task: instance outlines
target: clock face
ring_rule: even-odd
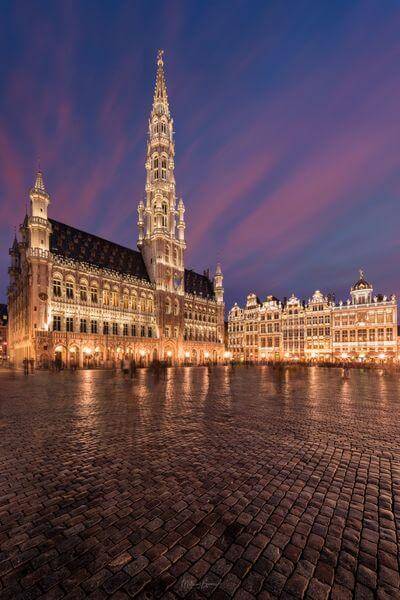
[[[182,276],[180,275],[174,275],[173,282],[174,287],[176,290],[179,289],[180,286],[182,281]]]

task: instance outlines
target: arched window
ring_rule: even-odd
[[[165,310],[166,314],[171,314],[171,301],[169,297],[167,297],[165,303]]]
[[[148,312],[152,313],[154,309],[154,305],[153,298],[152,296],[149,296],[147,302],[147,308]]]
[[[67,281],[66,284],[66,297],[69,299],[73,299],[74,297],[74,282],[72,281]]]
[[[87,302],[87,285],[86,281],[82,281],[80,284],[80,300],[83,302]]]
[[[173,261],[174,265],[177,265],[178,263],[178,251],[176,247],[174,247],[173,252]]]
[[[179,313],[179,301],[176,299],[174,302],[174,314],[176,317]]]
[[[62,294],[61,279],[59,276],[55,276],[53,280],[53,293],[54,297],[61,297]]]
[[[105,306],[109,306],[110,302],[110,293],[109,289],[105,288],[107,289],[103,289],[103,303]]]
[[[166,134],[167,132],[167,126],[165,122],[161,122],[161,132]]]
[[[165,247],[165,262],[168,263],[169,263],[170,259],[170,248],[168,244],[166,244]]]
[[[163,156],[161,160],[161,176],[162,180],[166,181],[167,177],[167,161],[166,157]]]
[[[155,155],[153,159],[153,176],[154,180],[158,180],[159,178],[159,160],[158,155]]]
[[[163,202],[162,205],[162,227],[166,228],[167,226],[167,221],[168,207],[166,202]]]

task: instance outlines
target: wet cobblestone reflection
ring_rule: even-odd
[[[41,373],[26,377],[6,371],[0,372],[1,473],[0,478],[0,598],[114,597],[263,598],[399,598],[400,472],[400,378],[395,374],[356,370],[342,380],[340,370],[315,368],[217,367],[170,369],[159,377],[146,370],[139,370],[133,382],[107,372]]]

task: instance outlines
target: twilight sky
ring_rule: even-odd
[[[281,298],[294,292],[305,299],[317,288],[344,298],[362,266],[378,292],[400,294],[400,0],[297,0],[161,1],[1,1],[0,33],[0,299],[5,300],[9,248],[15,226],[22,221],[39,156],[51,200],[50,216],[133,248],[137,237],[137,203],[143,194],[145,178],[144,166],[147,123],[153,93],[157,47],[164,48],[168,90],[176,132],[176,189],[187,205],[187,265],[200,270],[220,260],[224,271],[227,304],[242,303],[250,290],[264,298],[269,292]]]

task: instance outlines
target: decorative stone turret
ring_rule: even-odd
[[[216,268],[216,272],[214,278],[214,289],[216,301],[221,304],[224,302],[223,276],[220,263],[218,263]]]

